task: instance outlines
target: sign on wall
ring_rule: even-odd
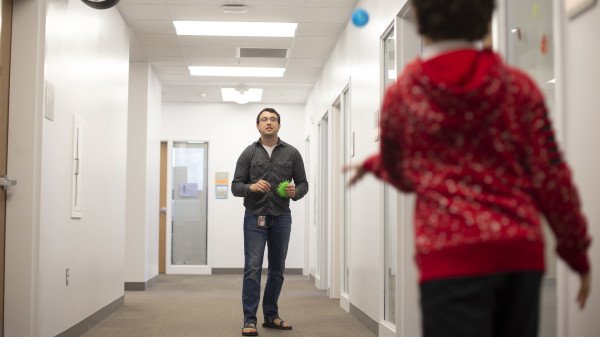
[[[216,172],[215,175],[215,191],[216,199],[227,199],[228,197],[229,174],[228,172]]]

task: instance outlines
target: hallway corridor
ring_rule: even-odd
[[[122,0],[110,9],[97,10],[81,0],[0,0],[6,9],[1,12],[2,86],[4,155],[0,155],[0,174],[10,186],[0,190],[0,222],[4,219],[4,303],[0,317],[0,337],[240,337],[243,323],[241,269],[244,264],[244,200],[231,192],[239,155],[260,137],[257,114],[267,106],[281,112],[279,137],[299,151],[310,188],[304,199],[289,202],[292,225],[285,265],[288,271],[279,301],[281,317],[294,326],[292,331],[262,329],[262,309],[257,313],[259,337],[421,337],[421,324],[416,247],[424,239],[415,228],[416,194],[401,193],[369,175],[358,184],[348,187],[352,175],[342,167],[359,167],[389,143],[379,126],[389,126],[383,101],[387,88],[399,78],[408,64],[428,60],[410,0]],[[530,76],[526,92],[507,82],[509,96],[532,94],[533,84],[541,90],[545,103],[535,91],[536,104],[506,107],[524,118],[543,109],[550,111],[531,126],[543,133],[554,128],[555,135],[538,140],[552,147],[539,150],[567,161],[592,244],[588,252],[592,272],[591,293],[583,311],[576,303],[580,279],[564,261],[557,261],[557,246],[548,229],[545,234],[545,273],[537,337],[600,337],[600,286],[600,153],[592,144],[600,144],[599,39],[592,34],[600,30],[600,0],[497,0],[488,40],[455,46],[470,49],[491,48],[503,62]],[[474,234],[490,229],[494,235],[476,235],[480,239],[494,238],[504,222],[491,216],[505,209],[491,204],[497,201],[516,206],[511,216],[533,218],[537,206],[528,191],[530,180],[513,179],[507,170],[530,170],[525,154],[514,166],[486,172],[485,165],[473,161],[473,151],[521,150],[530,134],[519,126],[516,119],[496,120],[509,129],[494,127],[476,132],[474,139],[461,130],[453,146],[415,150],[415,162],[452,153],[462,158],[439,170],[450,178],[437,180],[437,163],[427,167],[426,178],[446,196],[429,199],[461,221],[444,222],[443,212],[429,219],[447,229],[432,246],[447,242],[453,245],[463,239],[450,233],[475,220]],[[295,32],[286,37],[271,37],[276,28],[251,38],[245,28],[228,31],[239,23],[293,23]],[[226,35],[177,34],[180,22],[229,24],[207,32]],[[431,119],[431,139],[442,136],[440,115],[422,105],[419,113]],[[532,257],[507,248],[498,252],[498,260],[525,262]],[[474,258],[485,272],[491,265],[479,251],[459,260],[465,269]],[[368,25],[355,26],[351,15],[359,8],[369,13]],[[227,93],[243,96],[263,89],[261,98],[229,100]],[[248,164],[291,167],[291,160]],[[519,131],[516,144],[503,142],[512,130]],[[531,176],[531,187],[549,177],[545,173]],[[463,204],[468,212],[456,213],[451,203]],[[477,216],[474,211],[485,205],[493,211]],[[490,107],[488,100],[481,98],[481,112]],[[561,207],[545,209],[553,217]],[[457,271],[440,262],[449,275]],[[179,158],[189,147],[190,159]],[[243,77],[239,68],[254,70]],[[472,126],[456,122],[459,129]],[[482,181],[473,182],[473,171]],[[543,186],[556,189],[554,181]],[[562,198],[574,199],[562,190]]]
[[[160,274],[158,282],[145,291],[125,291],[125,304],[110,316],[85,333],[84,337],[117,337],[154,336],[167,337],[209,337],[240,336],[242,324],[241,288],[242,275],[216,275],[208,276],[186,275],[168,275]],[[302,275],[287,275],[279,302],[281,316],[293,325],[292,331],[262,329],[262,315],[259,307],[259,336],[298,337],[364,337],[375,336],[351,315],[339,307],[339,300],[329,299],[324,291],[317,291],[312,282]]]

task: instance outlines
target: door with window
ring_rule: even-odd
[[[173,142],[172,146],[171,187],[171,201],[170,262],[167,268],[167,273],[209,273],[208,265],[207,232],[208,160],[208,142]]]

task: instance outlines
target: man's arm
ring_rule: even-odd
[[[292,200],[296,201],[302,198],[308,191],[308,182],[306,176],[303,160],[299,152],[296,150],[296,155],[293,166],[293,179],[295,186],[295,194]]]
[[[233,195],[237,197],[243,197],[247,196],[250,191],[250,166],[249,155],[247,149],[242,152],[242,153],[238,159],[231,188]]]

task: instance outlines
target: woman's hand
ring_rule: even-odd
[[[581,279],[580,288],[576,300],[579,305],[580,309],[584,308],[588,297],[591,290],[591,274],[589,271],[583,274],[580,274],[580,281]]]
[[[348,183],[348,187],[353,185],[363,178],[364,176],[367,172],[364,168],[362,163],[359,164],[349,165],[342,168],[342,171],[345,173],[352,171],[356,171],[351,177]]]

